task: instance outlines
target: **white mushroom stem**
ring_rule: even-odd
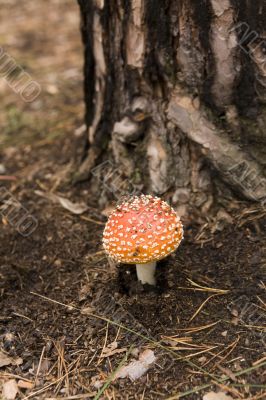
[[[156,265],[156,261],[154,262],[152,262],[144,264],[136,264],[136,268],[138,280],[141,281],[142,284],[145,284],[156,285],[155,275]]]

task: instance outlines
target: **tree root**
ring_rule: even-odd
[[[186,93],[180,87],[176,87],[173,93],[168,106],[168,118],[180,128],[187,136],[191,140],[201,146],[202,153],[205,155],[222,177],[230,186],[247,199],[255,201],[266,201],[266,180],[263,176],[262,167],[256,162],[246,153],[241,150],[239,146],[231,141],[223,130],[215,125],[210,119],[201,105],[198,98],[194,99]]]

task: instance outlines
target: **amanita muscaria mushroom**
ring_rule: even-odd
[[[105,227],[103,234],[103,245],[106,252],[110,257],[116,261],[129,264],[136,264],[137,275],[139,280],[144,284],[145,283],[152,285],[156,285],[155,276],[156,262],[164,258],[177,249],[183,237],[183,227],[179,217],[172,207],[160,198],[149,195],[143,195],[139,196],[133,196],[129,199],[117,205],[115,210],[111,213]]]

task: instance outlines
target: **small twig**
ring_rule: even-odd
[[[40,394],[41,393],[45,392],[46,390],[52,386],[53,386],[64,379],[66,376],[67,375],[71,374],[75,372],[75,370],[74,368],[66,374],[60,377],[53,382],[52,382],[44,387],[40,389],[35,392],[31,393],[22,399],[25,400],[26,400],[30,398]],[[74,367],[74,365],[79,361],[79,357],[78,359],[74,361],[74,362],[70,365]]]
[[[29,293],[39,297],[54,303],[65,307],[71,310],[74,309],[81,311],[81,309],[77,307],[70,305],[65,304],[55,300],[42,295],[34,292],[31,292]]]
[[[166,399],[167,400],[177,400],[181,398],[183,398],[191,394],[193,394],[203,390],[209,388],[214,384],[212,383],[208,383],[201,386],[198,386],[192,389],[185,392],[174,395]],[[254,366],[247,368],[247,369],[236,372],[235,375],[237,377],[244,375],[266,365],[266,361],[264,363]],[[230,378],[227,376],[220,379],[220,383],[226,382]],[[251,386],[252,388],[252,385],[247,384],[243,384],[242,387],[247,386]],[[238,384],[232,384],[232,386],[236,386]],[[253,399],[249,399],[251,400],[255,400],[255,398]]]
[[[217,363],[217,367],[220,371],[229,376],[232,381],[237,381],[237,379],[235,375],[229,368],[225,368],[218,364]]]
[[[198,288],[203,289],[210,292],[213,292],[221,294],[225,294],[229,292],[230,291],[226,289],[222,289],[212,288],[200,285],[188,278],[187,279],[192,285],[197,287]]]
[[[42,350],[42,351],[39,362],[35,378],[34,382],[34,386],[36,386],[37,381],[41,366],[42,360],[44,355],[45,349],[45,345]]]
[[[106,333],[103,347],[102,348],[101,355],[100,353],[99,359],[97,365],[98,366],[102,361],[102,357],[107,344],[108,336],[109,323],[107,321],[106,329]]]
[[[2,175],[0,175],[0,180],[3,181],[15,181],[18,179],[14,176]]]
[[[14,378],[20,380],[22,380],[27,382],[32,383],[32,380],[30,380],[26,378],[15,374],[4,372],[0,372],[0,377],[7,377]]]
[[[253,366],[255,366],[265,361],[266,361],[266,356],[252,363]]]
[[[218,296],[218,294],[215,294],[211,295],[206,299],[205,300],[200,306],[190,319],[189,322],[190,323],[199,313],[207,302],[212,298],[216,296]]]
[[[66,384],[67,394],[69,394],[69,382],[68,371],[64,357],[64,348],[58,342],[58,346],[55,342],[54,344],[56,349],[57,350],[60,361],[60,372],[61,374],[62,365],[65,371],[66,380]]]
[[[243,395],[236,389],[229,387],[228,386],[224,384],[212,382],[224,391],[226,391],[238,397],[239,398],[244,398],[244,395]]]
[[[191,358],[199,355],[210,351],[211,350],[212,350],[218,346],[214,346],[212,347],[211,347],[207,349],[200,351],[196,353],[190,354],[186,356],[183,357],[185,358]]]
[[[197,332],[203,330],[208,329],[208,328],[213,326],[219,323],[221,321],[219,320],[213,323],[198,327],[184,328],[177,328],[178,331],[185,331],[185,332],[190,334],[191,333]],[[175,336],[170,337],[173,338],[179,335],[175,335]]]
[[[79,394],[71,396],[65,397],[46,397],[45,400],[71,400],[86,399],[90,397],[94,397],[96,394],[96,392],[92,392],[92,393],[83,394]]]
[[[258,300],[262,303],[266,310],[266,303],[258,296],[257,295]]]
[[[21,314],[14,312],[12,314],[19,317],[23,318],[32,322],[33,322],[35,321],[30,318],[22,314]]]
[[[226,350],[230,348],[229,352],[223,357],[213,366],[212,371],[216,367],[218,363],[221,364],[233,351],[237,345],[240,339],[240,337],[238,337],[233,343],[226,348]]]
[[[89,217],[84,216],[80,216],[80,218],[89,222],[90,222],[100,225],[105,225],[105,223],[91,218]]]
[[[249,399],[250,400],[256,400],[265,399],[266,397],[266,392],[259,394]]]

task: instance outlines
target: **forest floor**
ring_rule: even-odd
[[[33,102],[25,102],[4,77],[0,81],[0,280],[0,399],[92,399],[125,400],[174,399],[178,398],[216,400],[228,399],[266,399],[266,297],[265,274],[265,231],[266,213],[262,206],[239,202],[224,226],[215,225],[215,220],[201,226],[185,220],[185,239],[176,253],[159,263],[156,290],[138,285],[134,267],[123,265],[117,268],[109,264],[101,245],[102,231],[106,218],[100,210],[87,182],[72,185],[71,174],[80,161],[84,147],[82,62],[84,53],[80,40],[78,6],[71,0],[20,1],[20,8],[15,0],[2,1],[0,35],[3,50],[41,86],[41,93]],[[147,362],[155,358],[141,378],[134,380],[119,376],[128,364],[136,371],[138,358]],[[14,211],[7,213],[7,200],[37,224],[32,233],[22,231]],[[207,396],[212,391],[226,393],[228,397]]]

